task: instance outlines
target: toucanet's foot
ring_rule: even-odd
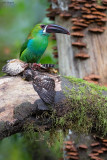
[[[34,68],[41,67],[42,65],[41,64],[33,63],[32,66]]]
[[[33,63],[32,65],[32,69],[35,70],[37,70],[41,68],[43,66],[41,64]]]

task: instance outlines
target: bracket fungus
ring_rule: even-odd
[[[55,46],[51,48],[54,50],[57,50],[57,46]]]
[[[82,30],[82,27],[77,26],[73,26],[72,25],[71,30]]]
[[[74,25],[82,27],[88,27],[88,25],[80,22],[74,22]]]
[[[99,80],[101,77],[98,75],[92,74],[88,76],[90,77],[89,78],[92,80]]]
[[[96,27],[98,28],[94,27],[96,28],[90,28],[89,30],[90,32],[99,33],[103,33],[104,31],[104,29],[100,28]]]
[[[70,18],[71,16],[71,14],[66,12],[62,12],[61,14],[60,12],[60,17],[65,18]]]
[[[86,59],[90,58],[90,56],[86,53],[80,53],[82,52],[78,53],[75,55],[75,58]]]
[[[84,33],[80,32],[73,32],[72,31],[71,36],[78,37],[84,37],[85,36]]]
[[[78,47],[86,47],[87,46],[86,43],[80,42],[76,41],[78,42],[73,42],[72,45]]]
[[[58,58],[58,52],[56,51],[57,52],[53,52],[54,57],[57,58]]]

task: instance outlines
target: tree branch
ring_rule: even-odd
[[[73,115],[74,117],[70,120],[69,116],[68,115],[73,112],[73,108],[76,108],[76,104],[78,104],[77,112],[79,107],[81,109],[82,104],[81,106],[82,100],[84,104],[84,100],[82,96],[81,95],[81,99],[74,102],[78,97],[76,96],[78,92],[78,83],[74,85],[73,83],[66,79],[61,77],[61,80],[55,77],[56,92],[55,101],[53,105],[51,106],[46,105],[40,98],[33,88],[31,80],[30,82],[24,80],[20,77],[19,76],[13,77],[9,76],[5,76],[1,78],[0,79],[0,104],[1,102],[0,109],[0,139],[22,131],[23,131],[24,127],[27,123],[31,124],[33,121],[33,123],[36,127],[35,126],[35,130],[37,130],[37,126],[42,129],[47,130],[51,129],[53,123],[51,117],[52,116],[54,110],[54,118],[58,118],[62,117],[63,118],[66,114],[68,117],[65,118],[64,126],[67,122],[71,122],[73,119],[78,118],[77,115]],[[75,88],[75,94],[73,98],[72,97],[70,103],[68,103],[68,98],[67,100],[62,90],[65,88],[66,85],[69,89]],[[92,104],[93,107],[95,102],[96,106],[98,101],[94,102],[93,99],[88,102],[85,103],[90,103],[89,107],[89,111]],[[107,96],[107,91],[103,91],[103,94]],[[107,103],[103,100],[101,103],[101,108],[103,103]],[[82,83],[81,86],[85,86]],[[96,112],[92,114],[97,114],[97,112]],[[95,118],[96,116],[97,115],[92,116]],[[58,119],[60,125],[60,118],[59,120]],[[107,111],[106,113],[105,111],[105,117],[106,115]],[[88,87],[88,84],[85,85]],[[96,101],[99,98],[97,97]],[[103,113],[102,111],[101,114]],[[84,122],[84,117],[83,120]]]
[[[2,139],[4,137],[8,136],[17,132],[21,131],[26,120],[30,117],[30,121],[33,117],[33,120],[37,121],[36,117],[36,115],[34,119],[34,115],[38,114],[39,115],[41,114],[37,111],[48,111],[49,109],[49,107],[43,102],[35,91],[32,85],[32,82],[25,81],[20,77],[14,77],[7,76],[0,78],[0,104],[1,102],[0,109],[0,139]],[[61,83],[56,77],[56,89],[55,104],[60,102],[64,96],[61,90]]]

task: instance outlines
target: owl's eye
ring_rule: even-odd
[[[46,25],[41,25],[41,28],[44,29]]]

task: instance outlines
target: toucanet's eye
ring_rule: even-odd
[[[44,29],[46,25],[41,25],[41,28]]]

